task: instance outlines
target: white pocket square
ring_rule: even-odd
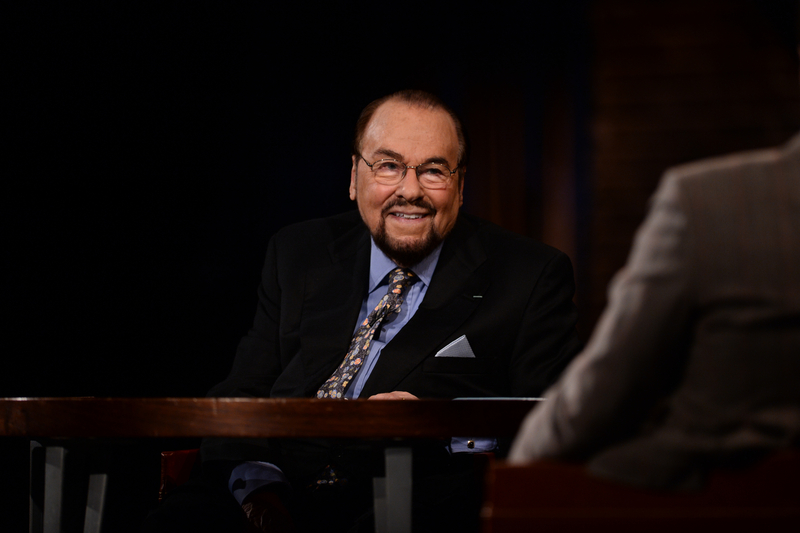
[[[435,357],[473,358],[475,358],[475,355],[465,335],[463,335],[452,342],[435,354]]]

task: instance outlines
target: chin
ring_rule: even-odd
[[[417,264],[430,254],[442,242],[443,238],[433,227],[423,236],[411,238],[407,237],[397,238],[386,234],[385,226],[381,224],[372,234],[374,240],[379,249],[380,249],[399,266],[408,268]]]

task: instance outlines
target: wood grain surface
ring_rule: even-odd
[[[460,435],[473,437],[490,436],[501,437],[514,435],[524,417],[535,404],[535,400],[432,400],[396,401],[236,398],[1,398],[0,403],[0,436],[54,437],[272,437],[439,438]]]

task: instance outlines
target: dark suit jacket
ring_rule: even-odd
[[[450,235],[446,238],[435,273],[422,304],[409,322],[384,349],[362,392],[362,397],[400,389],[424,398],[512,396],[539,396],[580,349],[575,329],[576,310],[572,302],[574,287],[571,264],[565,253],[462,213]],[[209,396],[312,397],[346,355],[367,288],[370,248],[369,232],[355,211],[325,219],[314,220],[287,227],[273,236],[268,249],[254,325],[240,343],[230,376],[210,391]],[[465,334],[476,358],[435,358],[436,352]],[[206,442],[204,458],[250,459],[254,452],[234,451]]]

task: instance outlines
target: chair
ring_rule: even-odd
[[[712,474],[706,487],[698,493],[670,493],[634,488],[589,476],[583,465],[540,462],[527,466],[511,466],[501,462],[490,464],[481,518],[484,533],[543,532],[553,531],[559,533],[584,532],[589,529],[615,532],[682,533],[717,531],[735,532],[770,531],[795,531],[800,521],[800,450],[788,450],[776,453],[753,467],[742,470],[720,470]]]
[[[158,496],[159,503],[162,501],[166,493],[189,480],[192,471],[199,457],[199,449],[186,449],[188,450],[166,451],[161,451],[160,486]]]

